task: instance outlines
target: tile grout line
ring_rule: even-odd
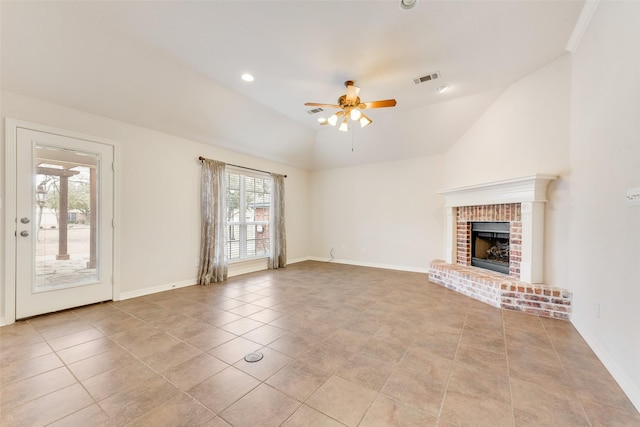
[[[505,312],[501,309],[502,330],[507,369],[507,373],[509,381],[509,390],[511,413],[512,421],[512,425],[516,426],[515,425],[515,411],[513,393],[512,386],[511,369],[510,365],[509,352],[507,346],[506,327],[504,314]]]
[[[69,368],[66,362],[60,357],[58,353],[50,344],[48,339],[44,338],[40,332],[32,325],[30,321],[27,322],[31,325],[35,332],[40,336],[62,364],[66,371],[73,377],[76,382],[87,394],[91,399],[93,403],[65,415],[47,424],[54,423],[89,407],[93,404],[99,404],[95,399],[73,372]],[[17,406],[21,406],[45,396],[50,395],[54,393],[72,386],[76,384],[73,384],[68,386],[46,394],[35,399],[34,399]],[[74,315],[80,319],[77,313],[73,312]],[[104,412],[101,406],[100,409]],[[93,325],[90,326],[95,329]]]
[[[541,322],[541,325],[550,343],[553,350],[554,354],[559,362],[564,372],[570,380],[572,385],[573,385],[573,380],[570,375],[565,365],[557,351],[556,347],[546,326],[545,326],[544,322]],[[572,392],[582,411],[585,419],[589,424],[590,426],[593,425],[584,407],[582,400],[579,396],[575,391],[574,386],[571,387]]]
[[[375,402],[381,395],[389,399],[396,401],[397,400],[382,393],[382,390],[385,388],[389,381],[398,370],[401,362],[411,348],[417,337],[417,334],[411,341],[407,348],[399,359],[397,363],[396,363],[392,372],[387,378],[382,386],[378,392],[377,390],[376,396],[369,405],[359,421],[357,425],[359,425],[366,416]],[[380,330],[384,326],[380,326],[376,332]],[[381,340],[389,344],[393,344],[383,340]],[[424,321],[421,328],[421,330],[424,326]],[[374,337],[375,333],[370,336]]]
[[[442,411],[443,411],[447,393],[451,380],[453,370],[460,346],[469,315],[469,309],[467,308],[465,315],[465,317],[456,348],[449,372],[446,385],[443,394],[437,419],[437,424],[439,424],[442,415]]]

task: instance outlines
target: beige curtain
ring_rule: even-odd
[[[205,158],[202,162],[201,179],[201,234],[200,257],[198,279],[199,285],[207,285],[225,280],[228,272],[228,261],[225,255],[226,231],[225,223],[226,193],[225,163]]]
[[[278,174],[272,173],[271,206],[270,229],[270,245],[271,247],[268,265],[269,269],[274,269],[286,267],[286,238],[284,208],[284,176]]]

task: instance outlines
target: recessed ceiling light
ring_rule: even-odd
[[[450,85],[442,85],[444,86],[439,86],[436,90],[437,93],[442,93],[446,91],[450,88]]]
[[[244,81],[249,82],[250,82],[254,81],[254,77],[251,74],[247,73],[243,73],[241,77]]]
[[[409,10],[415,7],[417,2],[417,0],[401,0],[400,3],[400,8],[404,10]]]

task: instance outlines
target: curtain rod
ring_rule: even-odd
[[[249,170],[260,172],[264,173],[271,174],[271,172],[257,169],[253,168],[246,167],[238,165],[226,163],[227,165],[236,167]],[[201,156],[197,159],[201,162],[207,159]],[[287,178],[287,176],[285,173],[284,178]]]

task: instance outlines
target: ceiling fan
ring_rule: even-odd
[[[381,100],[362,103],[358,95],[359,95],[360,88],[354,84],[354,81],[348,80],[345,84],[347,92],[338,99],[338,104],[329,104],[307,102],[303,105],[308,106],[331,108],[337,108],[342,109],[321,123],[323,125],[330,124],[335,127],[339,120],[342,120],[338,130],[345,132],[349,130],[347,119],[348,117],[353,121],[358,121],[363,128],[373,121],[361,111],[368,108],[380,108],[393,107],[397,104],[395,99]]]

